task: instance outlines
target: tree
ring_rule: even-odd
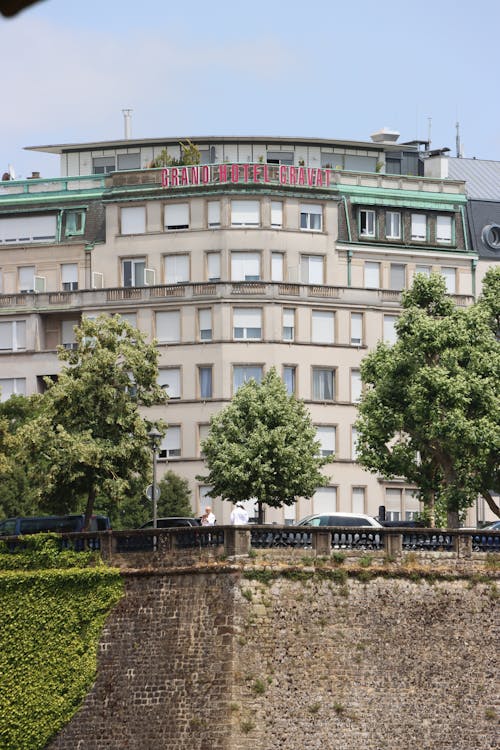
[[[398,341],[392,346],[381,343],[362,361],[361,374],[365,389],[359,405],[358,429],[358,461],[369,470],[386,478],[401,477],[416,486],[433,525],[437,501],[446,507],[449,527],[458,525],[460,515],[482,494],[496,514],[500,512],[489,491],[498,485],[498,466],[500,451],[499,419],[500,345],[494,334],[491,309],[484,300],[466,309],[456,307],[447,295],[443,277],[416,275],[412,289],[403,294],[403,312],[397,324]]]
[[[120,529],[138,528],[152,518],[152,501],[147,499],[144,491],[145,487],[144,482],[136,481],[129,494],[123,500],[119,506],[112,502],[99,504],[99,508],[110,517],[113,528]],[[169,469],[163,476],[158,485],[160,496],[157,506],[158,517],[178,516],[185,517],[193,517],[190,499],[191,494],[188,481]]]
[[[299,496],[310,497],[318,487],[326,484],[326,479],[319,470],[322,466],[332,460],[332,457],[320,457],[316,433],[303,402],[288,394],[274,367],[263,379],[260,385],[253,379],[240,387],[228,406],[212,417],[208,436],[202,446],[209,472],[207,476],[197,478],[212,486],[210,496],[234,502],[257,498],[260,524],[263,519],[263,504],[276,508],[293,504]]]
[[[181,157],[178,159],[169,155],[166,148],[163,149],[157,157],[150,162],[149,168],[153,168],[188,165],[196,165],[200,163],[201,159],[201,154],[199,148],[188,139],[186,142],[181,142],[179,143],[181,150]]]
[[[38,412],[41,396],[37,394],[29,397],[14,395],[0,404],[0,516],[4,517],[11,516],[35,514],[38,509],[35,490],[28,478],[26,467],[19,459],[17,434],[20,428],[36,416]]]
[[[75,332],[77,347],[73,350],[59,348],[58,357],[64,364],[56,382],[47,382],[48,388],[42,399],[39,414],[20,429],[18,433],[33,484],[36,488],[40,506],[61,513],[75,511],[84,500],[87,525],[96,500],[106,499],[118,504],[127,496],[137,479],[145,486],[150,471],[151,459],[147,433],[150,425],[140,414],[139,408],[165,402],[167,396],[157,383],[157,350],[154,343],[147,344],[142,334],[119,316],[107,317],[103,315],[94,320],[85,318]]]

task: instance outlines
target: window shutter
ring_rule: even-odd
[[[313,514],[328,514],[336,511],[337,502],[336,493],[336,487],[325,487],[317,489],[313,496]]]
[[[208,227],[216,227],[220,226],[220,201],[208,201]]]
[[[185,203],[181,203],[177,204],[165,205],[165,229],[183,229],[189,227],[189,204]]]
[[[156,338],[162,343],[175,343],[180,341],[180,312],[178,311],[174,311],[156,312]]]
[[[358,345],[362,343],[362,313],[351,313],[351,344]]]
[[[325,456],[334,454],[335,450],[335,441],[336,431],[334,426],[319,426],[317,429],[317,438],[320,444],[321,455]]]
[[[437,242],[451,243],[452,239],[452,218],[449,216],[437,216],[436,231],[436,238]]]
[[[189,259],[188,255],[180,255],[170,255],[165,257],[165,278],[167,284],[189,282]]]
[[[211,281],[220,280],[221,275],[220,262],[220,253],[216,252],[207,253],[207,263],[208,279]]]
[[[271,201],[271,227],[282,227],[283,223],[283,203],[280,201]]]
[[[380,264],[377,262],[365,262],[365,288],[379,288],[380,284]]]
[[[234,226],[258,226],[260,223],[260,205],[259,201],[249,201],[233,200],[231,203],[231,224]]]
[[[325,311],[312,311],[312,341],[315,343],[334,343],[334,316],[333,312]]]

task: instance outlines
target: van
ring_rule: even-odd
[[[48,516],[18,517],[14,517],[6,519],[0,523],[0,536],[13,536],[49,532],[59,533],[82,532],[84,525],[84,514],[75,514],[59,516],[54,515]],[[89,527],[89,532],[105,531],[111,528],[109,517],[102,515],[92,515],[90,520]]]

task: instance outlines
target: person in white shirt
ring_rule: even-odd
[[[232,525],[244,525],[248,524],[249,516],[242,502],[237,502],[234,508],[231,513],[230,520]]]
[[[216,518],[210,506],[206,506],[205,511],[201,519],[201,524],[204,525],[215,525],[216,521]]]

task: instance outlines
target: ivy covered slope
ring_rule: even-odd
[[[95,677],[98,638],[109,611],[122,595],[122,582],[118,571],[104,566],[90,553],[58,552],[56,539],[45,534],[27,538],[29,548],[13,555],[0,548],[0,654],[0,749],[5,750],[42,750],[53,736],[71,719],[91,687]]]

